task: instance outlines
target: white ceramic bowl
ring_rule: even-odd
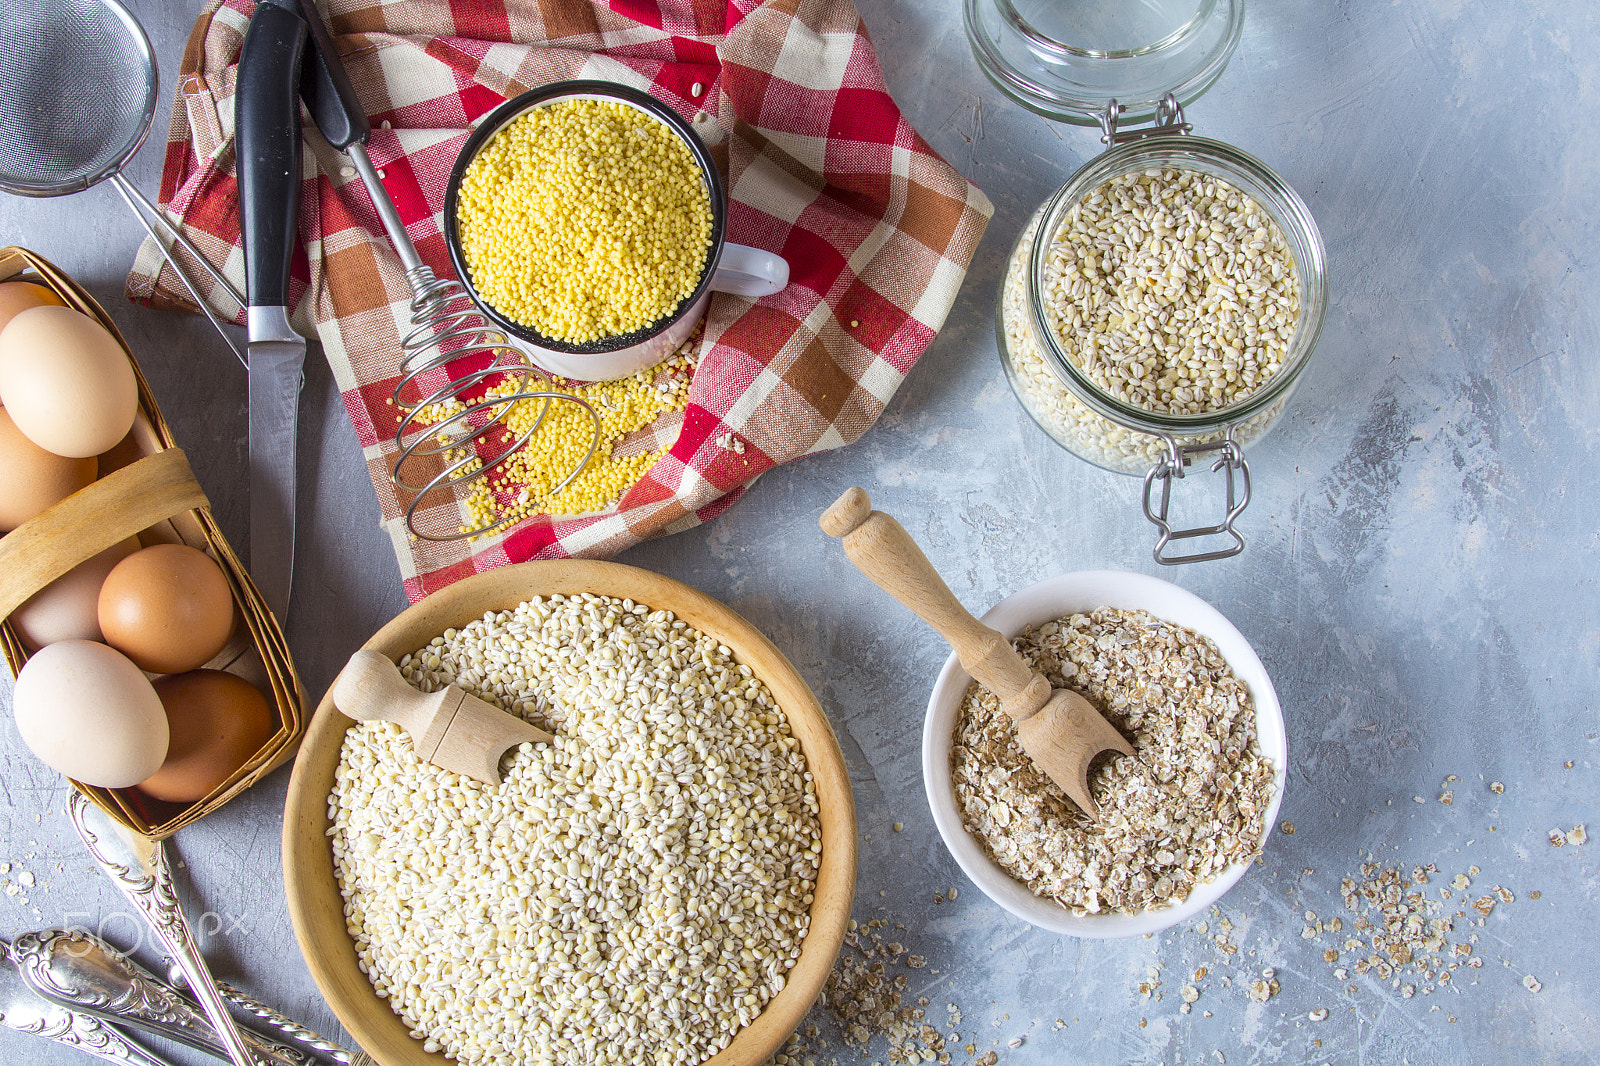
[[[1275,766],[1274,794],[1263,821],[1263,842],[1273,828],[1281,802],[1286,774],[1287,748],[1281,707],[1267,671],[1246,639],[1220,612],[1190,592],[1160,579],[1130,572],[1088,571],[1063,574],[1034,584],[1001,601],[981,618],[984,623],[1012,638],[1027,626],[1104,607],[1144,611],[1210,638],[1251,693],[1257,714],[1258,747]],[[1182,922],[1210,907],[1242,877],[1250,863],[1235,863],[1208,882],[1196,886],[1182,905],[1136,914],[1077,915],[1059,903],[1036,896],[986,855],[978,841],[963,828],[948,768],[953,732],[970,677],[952,653],[938,677],[929,700],[923,736],[923,777],[934,820],[948,849],[975,884],[1002,908],[1031,924],[1058,933],[1087,938],[1110,938],[1144,935]]]

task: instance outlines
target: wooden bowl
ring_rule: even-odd
[[[725,605],[681,583],[638,568],[592,560],[527,562],[467,578],[417,603],[382,628],[364,646],[397,660],[450,628],[462,626],[492,610],[507,610],[534,596],[592,593],[630,599],[655,609],[664,609],[728,647],[767,684],[800,743],[816,788],[820,809],[822,851],[808,933],[783,990],[706,1066],[753,1066],[764,1061],[797,1027],[818,996],[840,949],[851,909],[856,871],[856,824],[850,783],[831,724],[808,686],[777,648],[749,623]],[[447,1066],[443,1053],[428,1054],[359,969],[355,945],[347,930],[329,842],[327,804],[349,720],[324,695],[312,718],[295,763],[286,801],[282,848],[287,902],[298,942],[314,980],[337,1017],[361,1047],[383,1066]]]

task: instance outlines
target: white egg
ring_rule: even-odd
[[[126,656],[102,644],[79,639],[53,643],[32,656],[18,674],[13,695],[14,712],[19,733],[32,752],[53,768],[81,783],[109,788],[131,787],[155,773],[165,760],[169,741],[169,725],[160,699],[149,680]]]
[[[30,652],[64,639],[104,641],[98,621],[98,595],[106,577],[118,563],[139,548],[138,540],[131,537],[83,562],[41,590],[11,613],[8,621]]]

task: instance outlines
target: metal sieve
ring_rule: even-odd
[[[244,301],[229,282],[121,172],[146,139],[153,122],[157,97],[157,75],[152,46],[137,19],[116,0],[0,0],[0,54],[7,57],[7,76],[0,80],[0,189],[20,196],[51,197],[76,193],[109,179],[241,363],[246,359],[172,252],[171,243],[181,244],[242,309]]]

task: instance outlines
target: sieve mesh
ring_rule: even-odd
[[[156,97],[154,64],[148,41],[130,14],[113,0],[0,0],[0,55],[6,56],[6,76],[0,80],[0,188],[23,195],[48,196],[79,191],[116,172],[141,144],[153,120]]]

